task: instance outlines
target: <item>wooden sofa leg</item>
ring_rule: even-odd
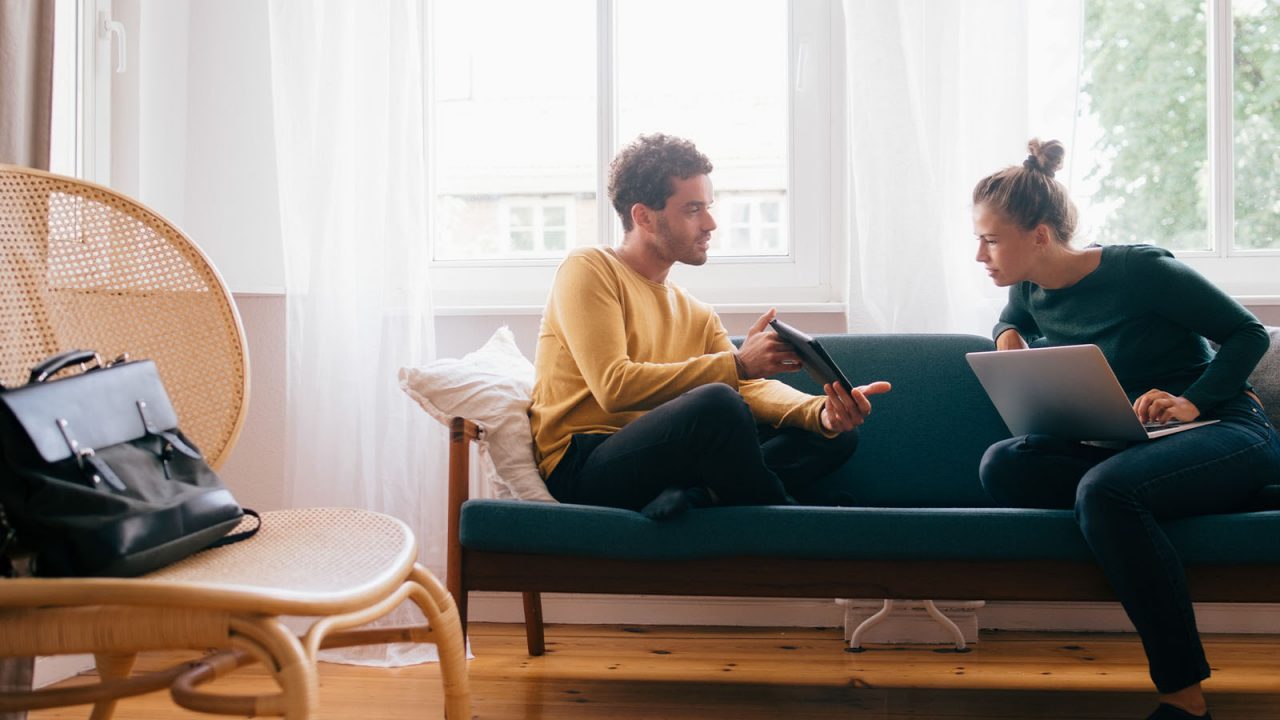
[[[464,639],[467,637],[467,630],[468,594],[464,591],[458,591],[457,593],[451,592],[450,593],[454,600],[458,613],[460,626]]]
[[[532,656],[542,656],[545,651],[542,607],[540,593],[534,592],[524,592],[523,596],[528,653]]]

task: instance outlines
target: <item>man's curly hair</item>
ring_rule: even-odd
[[[709,174],[713,168],[712,163],[688,140],[659,133],[640,136],[620,152],[611,163],[608,190],[611,202],[620,217],[625,231],[632,231],[633,225],[630,211],[633,204],[640,203],[654,210],[664,210],[668,198],[674,194],[673,177],[685,179],[698,175]]]

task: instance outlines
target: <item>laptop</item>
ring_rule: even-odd
[[[840,383],[850,392],[854,388],[843,372],[820,343],[809,335],[775,318],[769,322],[776,333],[793,347],[803,362],[803,368],[812,379],[820,385]]]
[[[1127,396],[1101,351],[1096,345],[1075,345],[1017,350],[967,353],[966,358],[1004,421],[1013,435],[1044,434],[1071,440],[1102,442],[1126,441],[1137,442],[1153,439],[1211,424],[1218,420],[1143,424],[1137,416]]]

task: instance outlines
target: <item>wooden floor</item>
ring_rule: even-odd
[[[1136,636],[1109,634],[984,633],[972,652],[959,654],[922,646],[873,648],[861,654],[846,653],[839,629],[692,628],[604,626],[548,626],[548,655],[528,657],[521,625],[475,624],[472,629],[471,679],[475,717],[487,720],[514,719],[548,720],[666,718],[801,719],[818,718],[970,720],[981,719],[1141,719],[1156,706]],[[322,718],[380,720],[439,718],[442,713],[438,672],[433,665],[387,670],[323,664],[321,670]],[[1280,720],[1280,636],[1209,636],[1206,645],[1215,675],[1206,685],[1216,720]],[[212,717],[176,710],[164,692],[122,702],[116,717],[137,720]],[[271,686],[264,672],[248,668],[207,687],[222,692],[267,692]],[[31,712],[31,720],[87,717],[87,708]],[[143,655],[139,669],[156,668],[183,655]]]

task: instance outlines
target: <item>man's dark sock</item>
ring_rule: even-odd
[[[651,520],[660,521],[672,519],[686,512],[691,506],[690,500],[687,496],[684,488],[673,487],[664,490],[640,511]]]
[[[1152,714],[1148,716],[1147,720],[1212,720],[1211,715],[1207,712],[1203,715],[1194,715],[1173,705],[1162,702]]]
[[[683,492],[691,508],[702,508],[711,507],[717,504],[716,499],[710,489],[702,486],[684,488]]]
[[[717,504],[717,499],[712,491],[708,488],[700,486],[685,488],[668,488],[641,510],[645,516],[658,521],[671,519],[680,515],[691,508],[700,508],[711,507]]]

